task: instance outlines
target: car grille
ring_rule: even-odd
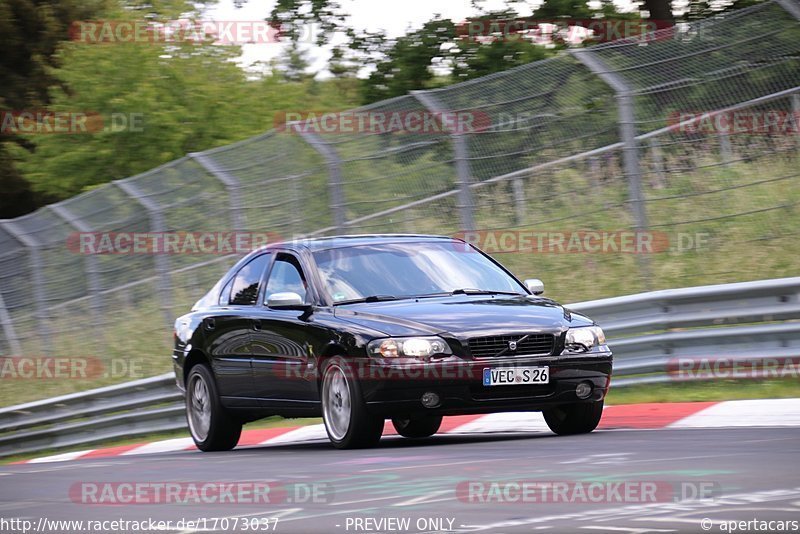
[[[555,337],[551,334],[515,334],[474,338],[467,340],[470,351],[474,359],[488,359],[496,357],[510,357],[526,355],[551,355],[554,349]],[[516,350],[510,350],[508,344],[513,341],[517,343]]]

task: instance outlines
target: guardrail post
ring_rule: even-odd
[[[155,267],[159,282],[159,288],[160,304],[165,321],[169,328],[173,327],[174,319],[172,308],[172,288],[168,257],[161,251],[156,251],[154,258]],[[150,199],[133,183],[129,181],[122,180],[112,182],[128,196],[137,202],[147,211],[150,221],[150,231],[155,232],[165,232],[167,229],[160,206]]]
[[[333,225],[339,233],[343,231],[347,225],[344,202],[345,202],[341,176],[341,160],[336,150],[322,140],[318,134],[303,130],[298,123],[291,123],[290,125],[300,136],[308,144],[324,158],[328,169],[329,177],[329,183],[330,205],[333,217]]]
[[[42,273],[43,265],[40,253],[41,244],[29,234],[19,229],[13,221],[0,221],[0,226],[26,248],[29,255],[31,273],[30,277],[36,316],[40,335],[39,338],[44,352],[48,351],[50,342],[52,338],[49,320],[50,319],[45,298],[44,278]]]
[[[87,280],[87,287],[91,300],[90,307],[94,324],[101,324],[103,315],[103,302],[100,293],[102,289],[98,276],[100,270],[98,264],[97,257],[92,254],[86,254],[85,261]],[[79,232],[88,233],[94,231],[88,225],[73,214],[64,206],[60,204],[54,204],[46,207],[73,228]]]
[[[462,132],[449,132],[453,144],[455,167],[459,192],[458,208],[463,232],[475,230],[474,213],[474,203],[472,193],[473,178],[470,167],[468,141]],[[439,101],[431,92],[423,91],[411,91],[412,95],[431,113],[441,114],[446,111]]]
[[[637,232],[645,232],[648,228],[646,211],[642,189],[642,176],[635,115],[633,89],[622,76],[616,73],[588,48],[568,50],[571,55],[604,81],[616,94],[619,117],[619,128],[620,138],[623,144],[623,156],[624,172],[628,183],[629,195],[629,202],[631,206]],[[644,254],[637,254],[645,289],[651,289],[651,279],[649,262]]]
[[[1,292],[0,294],[0,326],[2,326],[4,336],[7,341],[10,351],[10,356],[21,355],[22,352],[20,344],[14,328],[12,320],[5,305]]]
[[[229,195],[231,224],[234,231],[244,230],[245,223],[242,211],[241,190],[241,185],[240,180],[220,167],[212,158],[201,152],[191,153],[188,156],[193,159],[202,167],[213,176],[223,183]]]

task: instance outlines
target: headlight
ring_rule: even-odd
[[[370,356],[388,358],[409,357],[423,359],[436,355],[450,355],[452,352],[448,344],[441,338],[435,336],[429,337],[391,338],[374,340],[368,344],[367,351]]]
[[[569,329],[566,334],[565,345],[565,350],[569,352],[586,352],[590,351],[595,347],[601,345],[605,345],[606,341],[605,336],[601,328],[597,326],[589,326],[585,327],[578,327]]]

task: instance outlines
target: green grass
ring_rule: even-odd
[[[732,380],[700,381],[689,383],[658,384],[646,386],[633,386],[615,389],[613,381],[606,401],[608,405],[648,403],[737,400],[767,398],[800,398],[800,381],[796,378],[784,378],[782,379],[756,380]]]

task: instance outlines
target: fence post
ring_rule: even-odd
[[[469,160],[469,150],[467,140],[463,133],[450,131],[449,135],[453,145],[454,157],[459,195],[458,207],[463,231],[475,231],[474,212],[474,204],[471,186],[473,182]],[[446,111],[439,101],[430,91],[411,91],[412,95],[429,111],[435,114],[441,114]]]
[[[793,120],[795,129],[795,135],[796,141],[798,145],[798,149],[800,149],[800,93],[796,93],[791,96],[791,107],[793,116]]]
[[[720,144],[720,152],[722,163],[726,164],[730,163],[733,159],[733,154],[732,147],[729,135],[729,133],[723,129],[718,132],[717,136]]]
[[[624,78],[610,68],[588,48],[568,50],[571,55],[604,81],[615,92],[618,106],[620,138],[623,144],[623,158],[624,172],[628,183],[629,195],[629,201],[631,205],[637,232],[645,232],[648,228],[646,211],[642,189],[642,176],[635,115],[633,90]],[[651,286],[651,279],[649,262],[645,255],[637,254],[645,288],[649,290]]]
[[[10,355],[21,355],[22,352],[20,344],[15,332],[12,320],[5,305],[1,291],[0,293],[0,324],[2,327],[4,336],[7,341],[10,351]]]
[[[663,156],[660,143],[657,137],[654,137],[649,140],[655,176],[655,187],[662,188],[666,186],[666,180]]]
[[[347,225],[344,202],[345,202],[341,176],[341,160],[336,150],[322,140],[319,135],[302,129],[298,123],[291,123],[290,126],[300,135],[302,139],[325,159],[329,174],[329,186],[330,202],[333,218],[333,222],[338,232],[343,231]]]
[[[19,229],[13,221],[0,221],[0,226],[26,248],[29,255],[31,274],[30,278],[38,327],[40,334],[39,338],[44,352],[49,350],[49,342],[52,338],[49,320],[49,315],[45,297],[44,278],[42,273],[43,265],[40,254],[40,244],[29,234]]]
[[[100,293],[102,289],[98,276],[100,270],[98,266],[98,260],[96,256],[92,254],[87,254],[85,258],[85,264],[87,279],[87,287],[91,300],[90,308],[92,313],[94,324],[101,324],[103,316],[103,302]],[[46,207],[57,216],[62,219],[70,226],[79,232],[88,233],[94,231],[88,225],[73,214],[64,206],[60,204],[54,204]]]
[[[514,198],[515,214],[515,223],[518,225],[524,225],[527,218],[525,194],[523,180],[520,178],[514,178],[512,181],[512,189]]]
[[[220,167],[214,160],[207,155],[201,152],[189,153],[189,157],[193,159],[202,167],[213,176],[223,183],[229,195],[231,224],[234,231],[244,230],[245,223],[242,211],[241,190],[241,185],[240,180]]]
[[[145,195],[130,179],[111,181],[128,196],[137,202],[147,211],[150,223],[150,231],[155,232],[163,232],[167,230],[162,211],[159,205]],[[168,257],[161,251],[156,251],[154,258],[156,272],[159,282],[159,292],[162,312],[167,325],[171,328],[174,322],[172,307],[172,287]]]
[[[796,0],[776,0],[779,5],[793,16],[799,20],[800,20],[800,3],[796,2]]]

